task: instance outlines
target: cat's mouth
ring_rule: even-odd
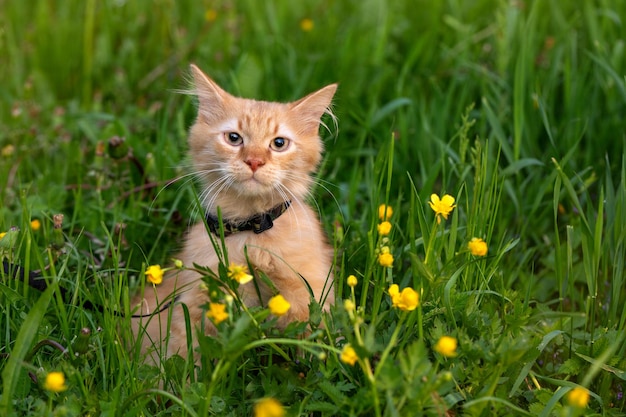
[[[240,184],[246,191],[256,195],[264,192],[273,189],[272,183],[262,176],[256,172],[252,173],[245,178],[239,181]]]

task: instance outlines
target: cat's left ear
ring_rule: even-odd
[[[326,113],[332,115],[330,108],[333,97],[339,84],[332,84],[310,94],[305,97],[290,104],[290,109],[297,114],[301,121],[306,125],[307,129],[313,129],[318,130],[322,116]]]

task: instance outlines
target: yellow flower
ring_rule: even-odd
[[[345,363],[352,366],[355,364],[358,359],[358,357],[355,350],[354,349],[350,344],[346,344],[343,349],[340,355],[340,360]]]
[[[393,255],[387,252],[385,253],[380,253],[378,257],[379,264],[384,267],[392,267],[393,265],[394,260]]]
[[[276,316],[281,316],[287,313],[290,308],[290,304],[282,295],[278,294],[270,299],[268,302],[268,306],[272,314]]]
[[[472,238],[468,244],[468,248],[471,254],[475,256],[484,256],[488,253],[488,248],[486,243],[483,239],[479,238]]]
[[[393,210],[391,206],[388,206],[384,204],[381,204],[378,209],[378,213],[380,221],[388,221],[391,217],[393,213]]]
[[[44,384],[44,388],[49,391],[58,393],[66,390],[68,388],[65,384],[65,375],[61,372],[50,372],[46,377]]]
[[[305,18],[300,21],[300,26],[301,30],[305,32],[309,32],[313,30],[314,26],[314,23],[312,19],[308,18]]]
[[[205,20],[208,22],[212,22],[216,20],[218,15],[216,10],[212,9],[207,9],[204,15]]]
[[[403,311],[412,311],[416,309],[419,304],[419,295],[416,291],[409,287],[404,288],[400,293],[399,286],[396,284],[394,284],[389,287],[388,291],[390,296],[392,300],[393,307],[398,308]]]
[[[8,233],[6,232],[0,232],[0,240]]]
[[[353,275],[349,275],[347,278],[347,285],[352,288],[356,286],[358,283],[358,282],[357,278]]]
[[[437,222],[440,223],[442,217],[447,220],[449,215],[456,206],[454,204],[455,198],[447,194],[445,194],[441,199],[435,194],[431,194],[431,201],[429,201],[430,208],[436,213]]]
[[[568,392],[567,396],[567,400],[569,404],[575,407],[580,408],[585,408],[589,401],[590,397],[589,392],[587,389],[580,387],[576,387]]]
[[[282,417],[285,415],[285,411],[281,403],[277,400],[273,398],[263,398],[256,403],[254,407],[254,417]]]
[[[8,157],[14,154],[15,150],[15,146],[11,144],[7,144],[9,145],[4,146],[0,152],[3,157]]]
[[[252,275],[248,274],[248,268],[244,265],[238,265],[231,263],[228,269],[228,277],[235,280],[241,284],[245,284],[253,279]]]
[[[434,347],[435,351],[446,357],[452,357],[456,356],[457,343],[457,339],[453,337],[447,336],[442,336],[438,341]]]
[[[387,221],[383,221],[377,226],[378,232],[381,236],[385,236],[389,234],[391,230],[392,226],[391,223]]]
[[[37,231],[39,230],[41,226],[41,222],[37,219],[33,219],[35,220],[32,220],[30,226],[31,224],[31,228],[33,231]]]
[[[352,312],[354,311],[356,307],[354,302],[353,301],[349,299],[345,299],[344,302],[344,308],[346,312]]]
[[[226,311],[226,305],[219,303],[209,303],[209,309],[206,313],[206,317],[210,319],[217,325],[227,319],[229,315]]]
[[[388,290],[389,294],[392,298],[392,299],[399,294],[399,286],[396,284],[392,284],[389,288]]]
[[[157,285],[161,284],[163,280],[163,276],[164,272],[159,265],[150,265],[146,270],[145,275],[147,280],[151,283],[155,285]]]

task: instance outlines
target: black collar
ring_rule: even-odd
[[[228,220],[222,219],[224,237],[237,232],[252,230],[255,234],[259,234],[273,227],[273,222],[287,210],[291,204],[291,201],[286,201],[263,213],[258,213],[245,220],[238,222],[233,222]],[[207,213],[205,217],[208,226],[211,232],[219,237],[220,234],[220,223],[218,217],[212,214]]]

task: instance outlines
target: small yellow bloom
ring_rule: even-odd
[[[447,194],[446,194],[440,199],[438,195],[432,193],[431,197],[431,201],[429,201],[430,208],[436,213],[437,222],[440,223],[442,217],[447,220],[449,215],[456,206],[454,203],[455,202],[455,198]]]
[[[218,15],[216,10],[212,9],[207,9],[204,15],[205,20],[208,22],[212,22],[216,20]]]
[[[416,291],[409,287],[404,288],[400,293],[399,286],[396,284],[394,284],[389,287],[388,291],[390,296],[392,300],[393,307],[398,308],[403,311],[412,311],[416,309],[419,304],[419,295]]]
[[[65,375],[61,372],[50,372],[46,377],[44,384],[44,388],[49,391],[58,393],[64,391],[68,388],[65,383]]]
[[[277,400],[273,398],[263,398],[256,403],[254,407],[254,417],[282,417],[285,415],[285,411],[281,403]]]
[[[567,400],[569,404],[575,407],[580,408],[585,408],[589,401],[590,397],[589,392],[587,389],[580,387],[576,387],[568,392],[567,396]]]
[[[391,230],[392,226],[390,222],[386,221],[382,221],[377,227],[378,232],[381,236],[385,236],[389,234]]]
[[[209,303],[209,308],[206,313],[206,317],[210,319],[217,325],[227,319],[229,315],[226,311],[226,305],[219,303]]]
[[[15,146],[11,144],[8,144],[2,148],[1,152],[0,152],[3,157],[8,157],[14,154],[15,150]]]
[[[383,253],[379,254],[378,259],[380,265],[384,267],[392,267],[393,265],[394,260],[393,255],[387,252],[388,253]]]
[[[313,30],[314,26],[314,22],[312,19],[308,18],[305,18],[300,21],[300,26],[301,30],[305,32],[309,32]]]
[[[479,238],[472,238],[468,244],[468,248],[471,254],[475,256],[484,256],[486,255],[488,251],[488,247],[486,243],[483,239]]]
[[[340,360],[345,363],[351,366],[352,366],[357,362],[358,358],[358,357],[355,350],[354,349],[350,344],[346,344],[343,349],[340,356]]]
[[[399,286],[396,284],[392,284],[389,288],[388,290],[389,294],[392,298],[392,299],[399,294]]]
[[[347,278],[347,285],[352,288],[356,286],[358,283],[357,277],[353,275],[349,275]]]
[[[356,307],[354,302],[352,300],[348,299],[344,300],[344,309],[348,312],[352,312],[354,311]]]
[[[37,219],[33,219],[30,224],[31,228],[33,231],[37,231],[39,230],[41,226],[41,222]]]
[[[238,265],[231,263],[228,269],[228,277],[235,280],[240,284],[244,284],[251,281],[254,277],[248,273],[248,268],[244,265]]]
[[[278,294],[270,299],[268,302],[268,306],[272,314],[276,316],[281,316],[287,313],[291,306],[289,302],[280,294]]]
[[[145,275],[147,280],[151,283],[155,285],[158,285],[162,283],[163,279],[164,272],[159,265],[150,265],[146,270]]]
[[[0,232],[0,240],[8,233],[6,232]]]
[[[388,221],[391,217],[393,213],[393,211],[392,207],[384,204],[381,204],[378,209],[378,213],[380,221]]]
[[[435,351],[446,357],[452,357],[456,356],[456,351],[458,343],[456,338],[448,336],[442,336],[438,341],[434,347]]]

